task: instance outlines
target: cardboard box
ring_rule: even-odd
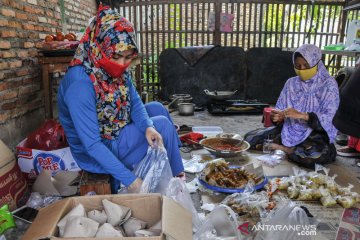
[[[35,220],[22,238],[24,240],[32,240],[46,238],[54,240],[61,239],[65,239],[58,237],[58,227],[56,226],[60,219],[64,216],[74,207],[79,203],[83,204],[87,211],[94,209],[102,210],[102,199],[107,199],[112,202],[126,206],[132,209],[132,216],[139,219],[146,221],[150,226],[162,219],[162,235],[154,237],[133,237],[105,238],[108,240],[117,240],[121,239],[128,240],[165,240],[167,236],[175,240],[192,240],[192,218],[191,213],[174,201],[166,197],[159,194],[120,194],[118,195],[105,195],[87,196],[67,198],[40,210]],[[65,238],[66,240],[93,239],[97,238]]]
[[[11,150],[0,140],[0,206],[8,204],[11,211],[26,204],[27,201],[30,195],[26,180],[20,170],[17,164],[15,156]]]
[[[78,166],[72,155],[69,147],[59,149],[50,151],[46,151],[28,148],[24,146],[27,139],[24,139],[16,148],[17,152],[18,164],[21,170],[29,180],[34,180],[42,169],[51,170],[55,173],[61,170],[64,171],[79,171],[81,170]]]
[[[80,195],[83,196],[90,192],[94,191],[97,195],[104,195],[111,194],[111,190],[110,175],[106,174],[101,174],[91,173],[84,171],[83,170],[82,175],[80,181]]]

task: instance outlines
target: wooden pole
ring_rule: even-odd
[[[214,40],[214,44],[217,45],[221,45],[221,38],[220,25],[220,21],[221,7],[222,3],[220,1],[216,1],[218,2],[215,2],[215,23]]]

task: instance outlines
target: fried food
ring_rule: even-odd
[[[245,187],[247,183],[251,180],[257,185],[263,181],[263,179],[258,177],[254,174],[248,172],[240,168],[229,168],[228,164],[224,161],[220,161],[218,162],[209,164],[204,171],[205,175],[205,179],[209,184],[221,187],[228,188],[241,188]]]

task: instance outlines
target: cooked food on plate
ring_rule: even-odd
[[[203,180],[204,180],[211,185],[227,188],[244,188],[250,180],[254,181],[255,185],[260,184],[264,179],[258,177],[254,174],[247,171],[241,168],[230,168],[228,164],[223,160],[212,162],[207,165],[207,167],[203,171]]]

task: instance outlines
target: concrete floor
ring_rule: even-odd
[[[235,133],[239,134],[243,136],[248,132],[255,129],[264,127],[262,123],[261,124],[262,116],[260,115],[234,115],[216,116],[209,114],[206,110],[201,112],[195,112],[195,116],[181,116],[176,112],[170,113],[173,119],[175,124],[182,125],[184,124],[190,126],[221,126],[224,132],[231,133]],[[352,158],[344,157],[337,156],[335,164],[341,165],[345,167],[350,171],[355,173],[359,180],[360,174],[360,167],[356,167],[356,158]]]
[[[173,119],[175,124],[181,125],[196,126],[221,126],[224,132],[233,133],[237,133],[243,136],[249,131],[254,129],[263,127],[261,122],[262,116],[260,115],[234,115],[218,116],[214,116],[210,114],[206,111],[196,112],[194,116],[181,116],[176,112],[170,113]],[[343,166],[350,171],[356,174],[356,176],[360,176],[360,168],[355,166],[356,159],[352,158],[347,158],[338,156],[334,164],[342,165]],[[20,223],[19,228],[8,232],[6,235],[7,239],[20,239],[29,225]],[[195,206],[198,212],[203,212],[200,210],[201,202],[201,193],[197,192],[197,193],[191,195]],[[195,176],[194,174],[187,174],[187,182],[191,181]]]
[[[259,128],[263,128],[262,119],[262,115],[237,115],[215,116],[210,114],[206,111],[201,112],[195,112],[195,116],[181,116],[176,112],[171,113],[174,123],[179,125],[198,126],[220,126],[225,132],[230,133],[235,133],[239,134],[243,136],[248,132],[255,129]],[[356,164],[357,159],[353,158],[343,157],[337,156],[336,160],[333,164],[340,165],[346,168],[349,172],[353,172],[357,178],[357,182],[360,183],[360,167],[357,167]],[[192,199],[195,207],[198,212],[205,212],[201,209],[202,201],[202,193],[198,191],[195,193],[191,194]],[[195,174],[187,174],[187,182],[191,181],[192,179],[196,177]],[[224,198],[223,194],[218,194],[219,201]],[[182,154],[185,159],[189,159],[189,156],[183,153]],[[334,175],[334,172],[330,173]]]

